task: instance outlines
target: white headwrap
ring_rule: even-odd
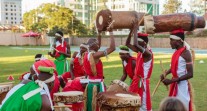
[[[63,48],[64,38],[64,37],[58,33],[55,33],[55,36],[61,37],[62,41],[62,44],[61,44]]]
[[[43,54],[41,57],[35,58],[36,62],[38,60],[45,60],[46,59]]]
[[[179,37],[175,35],[170,35],[170,38],[176,40],[181,40],[184,44],[183,45],[187,48],[185,49],[190,50],[190,46],[187,42],[183,40]]]
[[[129,53],[129,51],[125,50],[119,50],[119,53]]]

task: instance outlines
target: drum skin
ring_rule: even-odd
[[[81,102],[84,100],[83,93],[84,92],[76,91],[67,91],[69,92],[64,92],[54,93],[54,102],[56,103],[60,102],[61,103],[67,104]]]
[[[140,106],[141,106],[141,99],[139,95],[135,93],[127,92],[102,92],[97,95],[97,101],[100,107],[100,110],[103,111],[138,111]],[[124,95],[122,96],[117,96],[119,95]]]
[[[125,83],[123,81],[117,80],[113,80],[107,89],[107,91],[112,91],[117,92],[124,91],[128,91],[129,86]]]

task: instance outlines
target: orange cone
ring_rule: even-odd
[[[11,81],[14,80],[14,77],[11,75],[6,79]]]

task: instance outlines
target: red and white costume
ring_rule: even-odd
[[[136,58],[134,57],[130,57],[127,62],[124,61],[123,63],[125,72],[126,72],[130,79],[132,80],[134,75],[134,71],[132,66],[132,62],[133,60],[136,61]]]
[[[90,53],[86,52],[84,56],[84,60],[83,65],[85,73],[87,74],[89,79],[103,79],[103,65],[101,60],[97,61],[99,62],[95,64],[96,68],[96,70],[97,74],[95,75],[93,75],[90,62],[89,60],[90,56],[90,54],[94,53],[92,52],[88,52]]]
[[[152,109],[151,105],[150,88],[150,78],[152,73],[153,65],[153,57],[152,55],[152,59],[147,62],[144,62],[143,54],[140,51],[137,55],[137,59],[136,63],[135,74],[133,78],[132,82],[129,88],[130,93],[131,92],[138,93],[140,95],[142,103],[142,105],[140,109],[140,111],[151,111]]]
[[[171,83],[170,86],[169,96],[174,96],[181,100],[184,104],[188,110],[188,111],[192,111],[192,100],[190,92],[191,92],[191,88],[188,80],[181,80],[183,81]],[[184,50],[186,50],[186,47],[184,47],[180,49],[175,51],[172,57],[171,62],[171,71],[173,78],[177,78],[182,76],[186,74],[187,74],[186,66],[186,62],[184,58],[181,55]]]
[[[73,64],[73,73],[75,78],[78,77],[84,76],[85,74],[83,68],[83,64],[79,62],[79,61],[81,57],[82,56],[78,53],[74,59]],[[70,79],[71,77],[71,76],[70,72],[67,72],[63,74],[62,77],[65,82],[66,84],[67,82],[69,77]]]

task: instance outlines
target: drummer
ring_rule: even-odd
[[[53,74],[54,74],[55,79],[54,83],[54,87],[53,88],[50,92],[51,97],[53,100],[53,94],[59,91],[60,83],[57,76],[58,75],[56,69],[56,67],[53,61],[46,59],[45,60],[41,60],[37,62],[35,62],[30,70],[31,72],[31,74],[29,78],[31,79],[29,80],[36,80],[36,75],[37,77],[40,73],[40,71],[38,69],[39,66],[49,67],[53,67],[55,69]]]
[[[150,78],[152,73],[153,65],[153,54],[148,44],[148,34],[140,33],[137,34],[137,32],[138,26],[135,24],[133,29],[131,30],[126,42],[126,46],[130,48],[132,50],[137,53],[137,58],[136,63],[135,74],[132,81],[130,88],[129,86],[129,91],[131,92],[138,93],[140,96],[142,100],[142,105],[140,109],[140,111],[151,111],[152,109],[151,105],[150,88]],[[134,38],[134,45],[132,45],[130,44],[132,32],[133,32]]]
[[[103,51],[99,51],[101,44],[101,36],[99,32],[98,39],[98,40],[94,38],[90,38],[87,42],[87,43],[89,46],[89,52],[86,52],[84,55],[84,60],[83,65],[85,72],[90,80],[92,81],[90,82],[89,82],[87,90],[87,111],[93,111],[97,109],[97,106],[96,109],[93,109],[92,106],[92,102],[96,100],[92,100],[93,95],[94,97],[97,96],[92,94],[92,91],[96,85],[97,89],[99,89],[98,92],[102,92],[105,90],[103,84],[104,75],[103,74],[103,66],[102,62],[100,58],[105,56],[108,57],[108,54],[112,53],[115,49],[115,41],[113,36],[113,32],[111,27],[107,28],[107,30],[108,32],[109,30],[110,38],[110,47],[107,48]],[[96,83],[93,83],[94,82]]]
[[[40,72],[39,76],[38,74],[38,79],[35,81],[28,80],[24,80],[19,84],[12,88],[7,94],[5,98],[2,102],[2,106],[0,106],[0,111],[28,111],[32,109],[32,110],[37,111],[48,111],[53,110],[52,100],[51,100],[49,92],[53,87],[55,78],[53,74],[54,70],[54,68],[48,67],[41,67],[42,66],[38,67],[38,69]]]
[[[119,48],[120,48],[119,55],[122,61],[123,69],[123,74],[120,80],[122,81],[126,81],[124,80],[127,78],[127,74],[129,76],[130,80],[132,80],[134,75],[134,71],[136,66],[136,58],[131,56],[129,52],[129,48],[126,46],[121,45]]]
[[[66,83],[67,83],[69,78],[70,79],[72,80],[77,77],[85,76],[85,74],[83,68],[83,62],[82,64],[83,54],[86,50],[87,52],[87,48],[88,46],[84,43],[83,42],[80,46],[80,51],[78,52],[74,52],[70,62],[70,72],[67,72],[60,76],[59,79],[60,83],[62,88],[64,88]]]

